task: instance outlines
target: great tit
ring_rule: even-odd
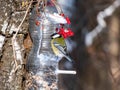
[[[68,56],[67,52],[66,48],[67,50],[66,46],[67,48],[66,44],[65,39],[60,35],[56,33],[52,35],[51,36],[52,40],[51,41],[51,46],[53,51],[56,56],[60,57],[64,57],[71,62],[72,62],[72,59]]]

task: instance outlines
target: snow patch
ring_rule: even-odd
[[[13,34],[12,33],[17,30],[17,27],[15,27],[15,23],[14,25],[13,23],[10,29],[9,34]]]
[[[5,37],[1,35],[0,36],[0,49],[1,51],[4,44],[5,38]]]
[[[18,60],[22,63],[20,64],[24,63],[22,61],[22,54],[21,49],[17,41],[15,39],[14,43],[14,47],[16,56],[16,60]]]
[[[6,19],[3,24],[2,27],[1,31],[5,34],[5,32],[7,28],[8,24],[7,19]]]

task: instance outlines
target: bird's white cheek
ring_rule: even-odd
[[[59,54],[58,56],[62,58],[63,56],[63,54]]]

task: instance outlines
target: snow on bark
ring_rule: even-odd
[[[7,19],[6,19],[3,24],[2,27],[1,31],[5,34],[6,30],[8,26],[8,22]]]
[[[1,35],[0,36],[0,49],[1,51],[4,44],[5,38],[5,37]]]
[[[15,38],[14,44],[14,48],[16,55],[16,60],[20,61],[20,65],[21,64],[23,63],[22,58],[22,54],[21,49],[17,41],[16,40]]]

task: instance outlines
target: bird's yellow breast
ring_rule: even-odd
[[[66,44],[64,38],[60,37],[62,38],[56,38],[51,40],[51,46],[53,51],[55,55],[59,56],[60,52],[59,51],[55,46],[54,43],[56,43],[62,46],[62,47],[66,47]]]

